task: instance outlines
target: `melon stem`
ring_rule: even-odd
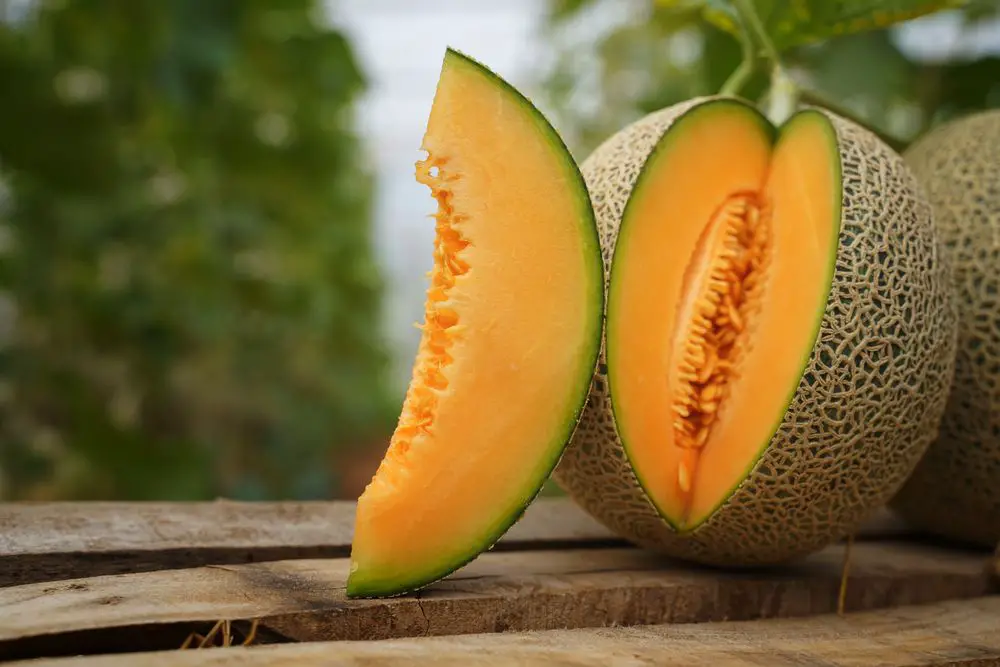
[[[751,78],[756,73],[758,66],[758,58],[753,41],[747,31],[742,30],[739,37],[742,53],[742,60],[720,89],[721,94],[727,96],[739,96]]]
[[[760,56],[769,64],[771,73],[766,115],[776,127],[782,125],[798,107],[799,89],[784,67],[778,51],[766,30],[751,0],[734,0],[733,4],[737,12],[742,27],[740,38],[744,59],[721,88],[722,94],[735,95],[742,89],[757,70]]]
[[[757,69],[755,59],[752,55],[749,59],[744,59],[733,72],[720,89],[720,95],[735,97],[742,96],[741,92],[745,87]]]
[[[779,52],[768,34],[751,0],[732,0],[742,27],[739,37],[742,50],[742,60],[720,89],[720,95],[738,96],[758,69],[761,56],[771,67],[770,85],[767,95],[768,107],[765,113],[771,122],[779,127],[798,109],[801,101],[827,109],[872,131],[894,150],[901,153],[908,147],[908,142],[877,128],[848,109],[809,89],[800,87],[790,75],[782,62]]]
[[[776,126],[781,127],[798,108],[801,95],[801,89],[782,67],[776,65],[772,71],[770,89],[768,95],[768,107],[766,114],[771,122]]]
[[[752,0],[734,0],[733,4],[743,26],[744,39],[753,44],[757,44],[773,68],[782,68],[781,60],[778,52],[759,17],[753,4]]]

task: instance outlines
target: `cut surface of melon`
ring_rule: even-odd
[[[445,576],[491,546],[514,523],[551,473],[572,433],[584,404],[598,355],[603,307],[603,267],[593,214],[582,177],[556,132],[526,99],[483,66],[451,49],[446,53],[423,144],[428,157],[417,164],[417,179],[428,186],[438,205],[434,256],[421,341],[399,422],[381,466],[358,501],[347,594],[354,596],[380,596],[407,592]]]
[[[695,528],[726,500],[747,475],[773,436],[802,376],[817,335],[831,285],[840,221],[840,158],[834,131],[823,114],[807,110],[798,112],[777,131],[752,106],[721,99],[698,106],[672,124],[645,165],[623,215],[611,270],[607,320],[608,381],[621,441],[643,488],[662,516],[680,533]]]

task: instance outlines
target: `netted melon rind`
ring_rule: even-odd
[[[916,470],[891,504],[909,523],[939,536],[989,547],[1000,543],[1000,110],[975,113],[934,129],[912,145],[904,157],[925,190],[953,268],[959,315],[959,334],[954,382],[938,439],[930,447]]]
[[[956,317],[947,264],[932,224],[930,208],[902,159],[870,131],[824,111],[834,126],[841,149],[843,180],[842,225],[833,286],[824,312],[820,332],[796,394],[769,446],[740,486],[712,516],[692,532],[680,536],[660,516],[641,489],[619,439],[610,405],[604,341],[587,408],[554,477],[577,503],[614,532],[644,547],[706,564],[737,566],[772,564],[806,555],[851,532],[874,509],[883,505],[899,489],[937,433],[953,373]],[[622,211],[647,154],[670,125],[685,112],[711,98],[697,98],[654,113],[628,126],[599,146],[581,166],[597,216],[606,267],[610,264]]]

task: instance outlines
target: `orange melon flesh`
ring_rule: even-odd
[[[607,324],[609,383],[621,440],[644,489],[663,517],[680,532],[692,530],[711,516],[745,478],[770,441],[796,389],[817,334],[831,284],[840,216],[840,159],[833,128],[819,112],[803,111],[792,117],[778,133],[753,107],[729,100],[716,100],[694,107],[670,127],[647,162],[623,216],[611,271]]]
[[[423,143],[429,157],[417,164],[417,178],[429,186],[438,203],[435,250],[422,339],[399,422],[381,466],[358,502],[347,594],[354,596],[390,595],[412,590],[448,574],[491,546],[523,511],[553,470],[581,412],[596,363],[603,307],[602,266],[596,227],[582,178],[559,137],[530,103],[486,68],[451,50],[447,51]]]

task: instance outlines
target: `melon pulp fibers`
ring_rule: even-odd
[[[697,98],[648,115],[606,140],[582,165],[608,259],[607,311],[602,358],[582,421],[555,475],[558,482],[585,509],[620,535],[668,554],[717,565],[767,564],[807,554],[847,533],[900,487],[937,431],[953,369],[955,311],[929,207],[901,158],[869,131],[821,109],[801,109],[778,129],[749,104],[728,98]]]
[[[578,167],[552,127],[527,99],[480,64],[450,49],[446,53],[422,146],[429,156],[417,165],[417,179],[428,186],[437,202],[435,249],[421,340],[399,421],[380,467],[358,501],[347,593],[353,596],[381,596],[408,592],[449,574],[488,548],[517,520],[549,476],[577,424],[596,365],[604,301],[600,247],[590,201]]]
[[[913,143],[903,156],[926,191],[954,270],[953,285],[957,296],[960,322],[955,377],[939,436],[891,505],[908,523],[938,536],[993,548],[1000,540],[1000,314],[1000,115],[998,110],[975,113],[936,127]]]

